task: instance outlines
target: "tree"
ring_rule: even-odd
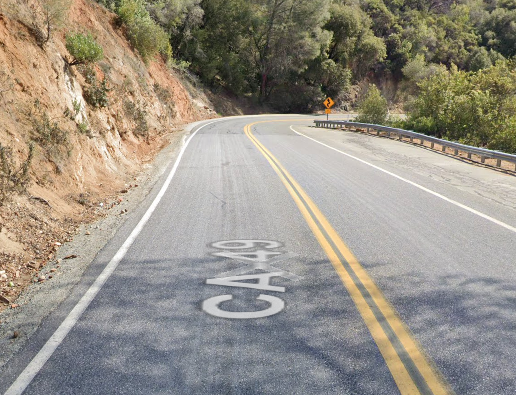
[[[495,50],[508,58],[516,55],[516,9],[509,10],[504,8],[496,8],[489,16],[482,25],[480,30],[483,36],[483,44]]]
[[[45,25],[45,32],[43,32],[37,27],[36,23],[33,23],[34,30],[36,34],[37,40],[40,46],[42,46],[50,40],[52,31],[57,28],[61,27],[65,21],[67,15],[71,4],[71,0],[42,0],[41,5],[41,16]]]
[[[203,21],[204,11],[201,6],[201,0],[148,0],[146,8],[153,19],[169,34],[173,50],[175,56],[179,56],[185,52],[193,36],[195,29],[201,25]]]
[[[214,86],[222,86],[238,94],[254,93],[258,88],[256,80],[256,73],[249,34],[249,21],[252,17],[250,1],[242,0],[205,0],[202,4],[204,15],[204,21],[203,25],[193,30],[191,38],[182,46],[182,52],[186,59],[192,63],[192,69],[200,75],[204,82]]]
[[[331,17],[324,27],[333,33],[328,53],[329,58],[349,69],[353,71],[354,77],[358,80],[364,77],[369,70],[375,65],[383,61],[386,56],[386,47],[382,38],[376,37],[371,29],[372,22],[368,15],[357,6],[350,6],[338,3],[334,3],[331,8]]]
[[[306,68],[307,62],[317,57],[320,53],[322,48],[327,46],[331,36],[321,28],[329,16],[330,0],[260,0],[252,3],[252,17],[249,31],[254,57],[255,65],[260,75],[260,96],[263,101],[270,93],[272,79],[279,80],[285,79],[292,72],[299,72]]]

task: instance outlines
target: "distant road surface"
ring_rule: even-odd
[[[174,166],[147,200],[143,218],[133,218],[130,229],[122,229],[96,257],[98,271],[91,270],[78,287],[84,291],[65,302],[43,324],[24,349],[0,373],[0,393],[9,394],[413,394],[515,394],[516,388],[516,177],[474,165],[404,143],[347,132],[312,128],[313,116],[260,116],[227,118],[198,125]]]

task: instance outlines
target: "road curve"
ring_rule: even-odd
[[[145,203],[145,209],[117,234],[98,256],[75,294],[45,321],[26,347],[0,373],[0,394],[400,394],[510,394],[515,392],[516,340],[516,267],[516,221],[514,177],[464,163],[430,151],[394,141],[338,131],[311,128],[313,116],[264,116],[229,118],[208,122],[196,128],[167,176]]]

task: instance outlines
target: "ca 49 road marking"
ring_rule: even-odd
[[[276,268],[270,263],[283,252],[271,251],[282,246],[280,242],[265,240],[227,240],[212,243],[211,247],[222,250],[211,255],[233,259],[246,263],[246,267],[238,269],[230,276],[226,275],[218,278],[213,278],[206,280],[206,284],[230,287],[257,289],[264,292],[285,293],[285,287],[272,285],[270,280],[275,277],[283,277],[291,280],[299,278],[294,274]],[[248,311],[231,311],[223,308],[232,300],[233,296],[228,289],[226,294],[212,297],[202,303],[202,310],[215,317],[233,319],[253,319],[269,317],[282,311],[285,306],[283,299],[276,295],[260,294],[256,299],[267,302],[269,306],[264,309]],[[244,274],[255,270],[266,271],[263,273]]]

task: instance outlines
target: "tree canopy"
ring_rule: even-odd
[[[171,53],[175,59],[189,65],[191,71],[212,87],[226,89],[238,95],[254,97],[283,111],[310,111],[323,96],[331,95],[338,100],[346,96],[350,84],[375,83],[385,93],[385,86],[395,86],[388,99],[404,100],[420,91],[417,84],[443,70],[455,68],[464,71],[479,71],[494,66],[496,62],[516,56],[516,3],[512,0],[485,1],[475,0],[178,0],[98,0],[118,13],[129,28],[130,37],[144,57],[151,58],[157,53]],[[154,48],[149,37],[160,37],[160,45]],[[166,36],[170,44],[168,48],[162,43]]]

